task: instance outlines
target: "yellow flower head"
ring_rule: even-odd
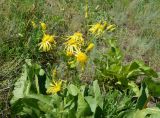
[[[43,42],[43,41],[38,45],[40,45],[39,50],[43,49],[41,50],[45,52],[46,52],[51,50],[52,48],[51,43],[47,42],[49,41]]]
[[[81,63],[86,63],[87,61],[87,55],[86,54],[82,52],[78,52],[76,56],[77,57],[77,61]]]
[[[102,33],[103,33],[104,29],[103,25],[99,23],[98,23],[94,25],[92,25],[92,26],[89,30],[92,34],[99,35]]]
[[[43,39],[42,37],[42,41],[45,41],[43,42],[48,41],[50,43],[54,43],[55,44],[56,43],[54,39],[55,36],[53,35],[44,34]]]
[[[68,40],[71,40],[76,41],[74,43],[81,45],[85,44],[84,43],[84,41],[82,33],[78,32],[75,32],[73,35],[68,37]]]
[[[92,43],[90,43],[86,49],[85,51],[87,52],[92,50],[93,49],[95,45]]]
[[[43,31],[47,30],[46,29],[46,24],[44,22],[40,22],[40,24],[42,28]]]
[[[65,42],[64,44],[69,45],[77,45],[77,41],[73,38],[71,38],[71,39]]]
[[[117,28],[114,27],[110,29],[110,32],[112,32]]]
[[[46,52],[51,50],[52,49],[52,45],[50,44],[56,44],[55,39],[54,41],[54,36],[52,35],[44,34],[43,39],[42,37],[42,42],[38,45],[40,45],[39,49],[41,50],[42,48],[42,51]]]
[[[83,71],[84,69],[84,67],[87,62],[88,58],[86,54],[82,52],[78,52],[76,55],[77,59],[77,63],[78,62],[81,64],[82,68]]]
[[[113,28],[113,25],[109,25],[107,28],[107,30],[111,30],[109,29]]]
[[[105,29],[106,30],[112,32],[114,29],[115,31],[115,25],[108,25],[108,23],[106,21],[102,23],[98,23],[94,25],[92,25],[92,26],[89,30],[92,34],[99,35],[103,33]]]
[[[115,28],[116,30],[115,25],[109,25],[107,28],[107,30],[111,32],[115,30]]]
[[[65,44],[65,49],[67,53],[67,55],[70,55],[76,53],[74,52],[79,52],[81,48],[81,47],[84,43],[84,40],[82,36],[82,33],[77,32],[67,38],[67,41],[63,44]]]
[[[74,44],[75,45],[67,45],[65,46],[66,54],[67,56],[71,56],[75,54],[75,53],[80,51],[80,47],[78,45]]]
[[[35,22],[33,21],[31,21],[33,29],[34,27],[34,30],[37,26]]]
[[[50,85],[50,87],[48,87],[46,93],[49,94],[54,94],[60,91],[61,91],[62,81],[63,80],[60,80],[56,82],[53,80],[53,81]]]

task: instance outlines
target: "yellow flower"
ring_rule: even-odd
[[[112,32],[117,28],[114,27],[109,30],[111,32]]]
[[[107,25],[109,24],[105,21],[102,25],[102,23],[98,23],[94,25],[90,25],[92,26],[89,30],[92,34],[99,35],[103,33],[105,29],[106,30],[110,32],[114,31],[115,29],[115,25],[110,24],[112,25]]]
[[[34,30],[37,26],[35,22],[33,21],[31,21],[33,29],[34,27]]]
[[[42,41],[48,41],[50,43],[54,43],[55,44],[56,43],[54,39],[55,36],[53,35],[44,34],[43,39],[42,37]]]
[[[71,38],[71,39],[64,43],[64,44],[69,45],[77,45],[77,41],[73,38]]]
[[[78,61],[82,67],[82,70],[84,70],[84,67],[87,62],[88,58],[86,54],[82,52],[78,52],[76,55],[77,59],[77,63]]]
[[[50,51],[52,48],[51,44],[47,41],[45,42],[42,41],[39,45],[40,45],[39,50],[41,50],[41,49],[45,52]]]
[[[40,46],[39,49],[40,51],[42,48],[42,51],[46,52],[52,49],[52,45],[50,44],[56,44],[55,39],[54,41],[54,36],[46,34],[45,33],[42,39],[42,42],[38,45]]]
[[[92,50],[93,49],[95,45],[92,43],[90,43],[86,49],[85,51],[87,52]]]
[[[42,28],[43,31],[47,30],[46,29],[46,24],[44,22],[40,22],[40,24]]]
[[[92,25],[92,26],[89,30],[92,34],[99,35],[102,33],[103,33],[104,29],[103,25],[99,23],[98,23],[94,25]]]
[[[60,80],[56,82],[53,80],[53,81],[50,85],[50,87],[48,87],[46,93],[49,94],[54,94],[60,91],[61,91],[62,81],[63,80]]]
[[[87,61],[87,55],[86,54],[82,52],[78,52],[76,56],[77,57],[77,61],[81,63],[86,63]]]
[[[82,33],[78,32],[76,32],[71,36],[69,36],[67,40],[71,40],[75,43],[79,45],[83,45],[84,43],[84,41]]]
[[[107,28],[107,30],[111,32],[115,30],[115,28],[116,30],[115,25],[109,25]]]
[[[80,47],[78,45],[74,44],[75,45],[67,45],[65,46],[66,54],[66,55],[71,56],[71,54],[73,54],[80,51]]]
[[[70,53],[74,54],[75,52],[79,52],[81,48],[81,47],[84,43],[84,40],[82,36],[82,33],[77,32],[67,38],[67,41],[63,44],[65,44],[65,48],[66,52],[72,54]]]

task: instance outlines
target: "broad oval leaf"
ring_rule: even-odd
[[[79,90],[75,85],[71,84],[67,87],[69,94],[70,94],[74,96],[77,96],[80,91]]]

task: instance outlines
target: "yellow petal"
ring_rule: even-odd
[[[85,51],[87,52],[92,50],[93,49],[95,45],[92,43],[90,43],[86,49]]]

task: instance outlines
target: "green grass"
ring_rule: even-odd
[[[3,98],[4,91],[3,90],[8,87],[11,88],[12,86],[12,82],[19,74],[19,70],[21,67],[21,63],[27,58],[37,59],[42,57],[37,57],[29,46],[29,42],[32,38],[31,36],[32,30],[31,26],[30,21],[34,20],[38,23],[40,21],[44,21],[47,25],[48,29],[48,33],[53,33],[58,36],[60,35],[62,36],[71,34],[76,31],[82,31],[85,35],[84,26],[86,24],[84,16],[85,0],[59,0],[55,1],[47,0],[1,0],[0,3],[0,23],[1,21],[0,30],[0,65],[1,63],[0,72],[0,82],[3,84],[0,84],[0,97]],[[149,65],[158,71],[160,71],[159,64],[160,66],[160,1],[158,0],[98,0],[89,0],[89,17],[87,22],[91,24],[100,20],[106,20],[114,23],[118,26],[117,30],[114,35],[118,40],[121,47],[125,53],[126,57],[126,61],[133,59],[140,59],[145,61]],[[4,102],[6,100],[2,100],[2,104],[0,103],[1,108],[2,112],[8,108]],[[7,96],[9,96],[9,89],[6,90]]]
[[[126,52],[126,54],[131,56],[133,58],[137,58],[142,59],[149,62],[147,63],[152,66],[156,69],[158,70],[158,67],[155,65],[159,65],[159,61],[158,57],[160,52],[159,53],[160,35],[159,29],[160,19],[159,21],[160,15],[159,16],[160,10],[160,8],[159,10],[160,5],[158,0],[156,1],[143,0],[137,1],[135,0],[131,2],[126,2],[126,5],[122,2],[116,2],[113,6],[113,7],[109,12],[110,15],[113,16],[113,20],[117,22],[116,23],[120,25],[122,31],[122,35],[121,33],[117,34],[117,36],[120,40],[120,44],[125,48]],[[126,1],[128,0],[123,0]]]

